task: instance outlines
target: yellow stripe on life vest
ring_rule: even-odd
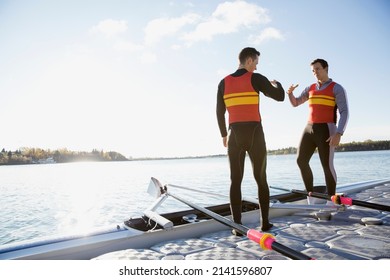
[[[325,95],[313,95],[309,97],[312,98],[319,98],[331,100],[335,100],[335,98],[331,96]]]
[[[314,95],[316,96],[311,96],[309,99],[309,104],[323,105],[330,106],[334,106],[336,105],[335,98],[329,96],[323,95]]]
[[[259,94],[256,92],[242,92],[244,93],[239,93],[225,94],[224,99],[226,107],[241,105],[248,105],[259,104]]]

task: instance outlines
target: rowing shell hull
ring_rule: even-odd
[[[170,229],[162,229],[145,232],[139,230],[124,228],[116,229],[92,233],[86,236],[76,236],[53,239],[45,239],[32,242],[22,242],[0,247],[0,259],[42,259],[46,260],[91,259],[100,255],[114,251],[128,249],[137,249],[149,247],[161,242],[178,239],[196,237],[203,234],[227,229],[228,227],[221,224],[213,220],[205,220],[176,226]],[[260,219],[258,209],[252,211],[243,213],[242,221],[246,224],[255,223]],[[282,215],[287,215],[293,211],[282,209],[270,210],[271,217],[276,217]]]
[[[76,260],[91,259],[110,252],[128,249],[138,249],[147,248],[159,243],[172,240],[197,237],[207,233],[215,232],[228,229],[228,227],[214,220],[207,219],[196,222],[188,223],[177,225],[167,229],[161,229],[146,231],[136,229],[121,225],[117,225],[85,235],[56,237],[14,243],[0,246],[0,259],[26,259],[30,260],[34,259],[43,260]],[[390,181],[388,180],[377,180],[366,182],[338,187],[338,191],[348,194],[375,186]],[[274,208],[270,207],[270,219],[290,215],[298,211],[303,211],[299,207]],[[258,223],[260,219],[259,210],[255,209],[247,212],[243,212],[242,219],[243,224],[249,224]],[[307,200],[300,200],[296,202],[292,202],[294,206],[298,203],[304,204]]]

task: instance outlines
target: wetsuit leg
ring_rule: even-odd
[[[314,153],[316,148],[316,144],[313,137],[313,128],[312,124],[308,124],[305,128],[302,136],[300,144],[298,150],[297,163],[299,167],[301,174],[305,187],[308,192],[313,191],[313,174],[311,168],[309,164],[311,158]]]
[[[314,133],[317,143],[319,156],[324,173],[327,189],[327,195],[334,195],[336,190],[336,174],[333,163],[334,155],[334,147],[330,147],[327,140],[332,132],[329,130],[333,130],[332,124],[327,124],[317,124],[314,128]]]
[[[241,189],[241,185],[244,173],[244,167],[246,151],[241,147],[240,142],[240,138],[242,137],[242,133],[238,127],[230,128],[228,142],[228,154],[230,169],[231,186],[230,187],[230,204],[233,221],[237,223],[241,223],[241,204],[242,198]]]
[[[272,224],[269,223],[269,189],[267,181],[266,173],[267,157],[266,145],[263,130],[261,122],[254,127],[251,138],[252,142],[248,152],[251,162],[253,170],[253,174],[258,187],[258,193],[259,203],[261,211],[262,221],[262,230],[265,231],[272,227]]]

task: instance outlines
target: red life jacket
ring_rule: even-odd
[[[260,122],[261,118],[259,108],[259,93],[255,91],[252,85],[251,80],[253,72],[247,72],[241,76],[235,77],[231,75],[225,77],[224,82],[224,101],[229,114],[229,124],[240,122]]]
[[[334,94],[333,89],[336,83],[332,81],[326,88],[319,90],[316,89],[316,84],[311,85],[309,92],[309,123],[336,123],[337,119],[337,107]]]

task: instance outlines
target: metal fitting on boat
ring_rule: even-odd
[[[315,215],[316,216],[318,220],[330,220],[332,215],[331,216],[331,212],[327,211],[319,211],[321,212],[316,212]]]

